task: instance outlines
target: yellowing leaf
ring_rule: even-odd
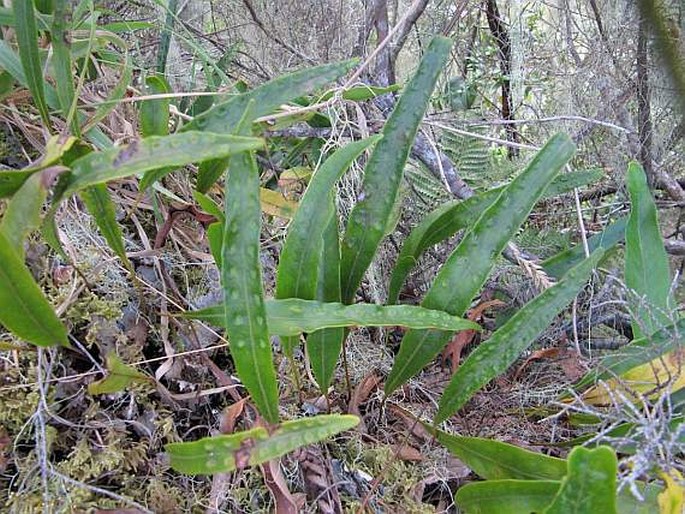
[[[675,469],[671,469],[668,473],[662,473],[661,476],[665,483],[665,489],[658,496],[659,510],[660,514],[680,514],[685,511],[685,489],[683,486],[683,478],[680,472]]]
[[[150,380],[149,377],[126,364],[113,352],[110,352],[106,358],[106,365],[108,372],[106,377],[88,385],[88,391],[90,395],[115,393],[123,390],[135,381],[145,381]]]
[[[669,385],[673,393],[685,387],[685,374],[681,373],[682,369],[684,350],[675,350],[644,364],[635,367],[626,372],[618,378],[613,378],[596,385],[587,390],[582,397],[584,402],[595,405],[611,404],[613,393],[619,392],[629,398],[631,397],[631,392],[646,394],[650,398],[657,396],[664,386]]]
[[[264,188],[260,188],[260,202],[262,211],[267,214],[287,219],[292,219],[297,209],[298,205],[297,203],[286,199],[281,192],[271,190]]]

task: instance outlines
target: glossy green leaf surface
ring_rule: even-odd
[[[491,380],[504,373],[549,325],[557,314],[570,303],[589,278],[591,272],[603,255],[603,250],[598,250],[586,260],[569,271],[560,282],[549,288],[527,304],[515,314],[486,341],[481,343],[468,357],[453,376],[440,401],[438,412],[435,418],[436,423],[446,420],[466,403],[474,393],[484,386]]]
[[[39,346],[67,345],[67,332],[33,278],[30,272],[3,233],[0,231],[0,282],[0,323],[20,338]]]
[[[471,229],[465,234],[460,243],[442,267],[422,303],[424,307],[448,312],[457,315],[463,315],[486,280],[500,254],[514,235],[546,188],[574,152],[575,148],[569,137],[563,134],[557,134],[537,153],[525,170],[506,187],[491,206],[486,209]],[[389,394],[419,371],[439,353],[451,337],[450,333],[438,331],[410,331],[405,334],[393,367],[385,385],[385,393]]]
[[[425,53],[414,76],[404,90],[383,130],[383,139],[376,145],[365,168],[363,185],[356,204],[351,213],[341,247],[341,281],[342,299],[344,303],[351,303],[364,274],[371,263],[387,227],[398,192],[405,165],[418,128],[429,102],[437,79],[449,55],[453,43],[450,39],[439,36],[434,38]]]
[[[594,513],[613,514],[617,512],[616,503],[617,459],[614,451],[608,447],[601,447],[594,449],[579,447],[572,450],[568,458],[568,476],[562,480],[562,485],[553,502],[543,513],[548,514],[581,514]]]
[[[224,325],[229,336],[230,350],[238,375],[250,393],[262,416],[271,423],[278,423],[278,388],[267,324],[259,257],[261,222],[261,213],[259,193],[260,181],[259,171],[252,152],[241,152],[231,157],[225,183],[225,216],[221,257],[221,276],[222,280]],[[250,129],[247,123],[240,129],[246,132]]]
[[[123,237],[120,226],[116,219],[115,207],[110,197],[106,184],[97,184],[80,192],[80,196],[89,212],[95,220],[99,230],[107,242],[109,247],[119,258],[124,266],[133,273],[133,267],[126,254]]]
[[[435,310],[429,310],[418,306],[404,305],[386,306],[371,304],[362,304],[346,305],[338,303],[329,303],[291,298],[278,300],[267,300],[265,305],[270,334],[288,336],[311,332],[329,327],[372,326],[400,326],[416,328],[436,328],[453,331],[471,329],[480,330],[480,326],[476,323]],[[217,326],[225,325],[221,320],[223,305],[216,305],[211,307],[185,313],[184,316],[205,321]]]
[[[34,0],[22,0],[13,3],[17,38],[21,62],[28,88],[41,115],[45,127],[49,130],[51,126],[48,108],[45,96],[44,82],[41,61],[38,46],[38,33],[36,27]]]
[[[567,474],[567,464],[565,460],[537,453],[509,444],[490,439],[482,438],[457,436],[446,433],[424,424],[427,429],[436,436],[437,440],[471,469],[482,478],[489,480],[513,479],[522,480],[560,480]]]
[[[359,423],[359,419],[354,415],[320,415],[320,416],[284,422],[269,434],[265,428],[261,427],[233,434],[211,437],[192,442],[167,444],[165,448],[171,459],[171,466],[177,471],[188,474],[209,474],[239,470],[249,466],[254,466],[279,457],[301,447],[321,441],[343,431],[351,429]]]
[[[319,89],[347,73],[356,62],[353,60],[324,65],[310,68],[277,78],[250,91],[236,96],[225,102],[219,104],[199,115],[183,129],[225,134],[232,133],[243,116],[246,108],[250,101],[254,101],[250,122],[256,118],[273,113],[282,105],[302,95]],[[207,192],[225,170],[226,164],[225,159],[206,163],[200,167],[197,183],[197,189],[201,192]]]
[[[636,162],[631,162],[628,167],[626,180],[631,202],[631,211],[626,229],[625,268],[625,284],[640,298],[631,301],[636,317],[632,324],[634,336],[649,335],[672,323],[669,316],[671,278],[669,265],[658,223],[656,207],[647,183],[646,176],[641,166]]]
[[[488,480],[490,481],[470,483],[459,488],[455,497],[457,503],[461,509],[468,514],[528,514],[536,512],[542,512],[553,500],[561,485],[560,481],[534,480]]]
[[[559,174],[550,185],[543,196],[547,198],[552,198],[556,196],[570,192],[575,188],[579,188],[589,184],[597,183],[604,177],[604,171],[599,168],[590,168],[592,169],[577,170]]]
[[[144,374],[124,363],[116,353],[110,352],[106,358],[106,362],[107,376],[102,379],[88,385],[88,393],[92,395],[117,393],[124,390],[136,381],[147,381],[151,379]]]
[[[580,262],[585,259],[585,252],[582,244],[579,244],[569,249],[559,253],[545,260],[541,264],[546,273],[557,279],[561,278],[568,270]],[[622,217],[611,223],[602,231],[594,235],[588,239],[588,247],[591,253],[598,249],[608,250],[614,247],[615,245],[624,240],[627,221],[627,217]]]
[[[261,148],[263,144],[262,139],[216,134],[201,134],[194,131],[162,137],[151,137],[128,145],[90,154],[78,159],[72,163],[72,175],[66,194],[72,193],[90,186],[125,177],[150,170],[170,166],[182,166],[191,163]]]

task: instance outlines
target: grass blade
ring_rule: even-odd
[[[278,407],[278,388],[267,324],[262,285],[259,252],[261,224],[261,214],[259,194],[260,178],[254,155],[246,151],[232,156],[226,178],[225,219],[223,239],[221,272],[224,300],[224,320],[230,343],[230,350],[238,375],[250,393],[262,416],[271,423],[277,423],[279,418]],[[241,124],[241,131],[248,132],[251,122]]]
[[[453,331],[471,329],[480,330],[480,326],[470,321],[443,312],[410,305],[400,305],[386,306],[371,304],[361,304],[347,305],[339,303],[325,303],[316,301],[291,298],[265,301],[269,332],[275,335],[296,335],[303,332],[308,333],[329,327],[374,326],[400,326],[417,329],[426,328],[434,328]],[[222,318],[223,304],[185,313],[184,316],[209,322],[217,326],[225,326]]]
[[[248,92],[234,97],[227,101],[213,107],[195,118],[185,129],[222,133],[232,133],[243,115],[249,102],[254,100],[254,107],[249,122],[258,117],[270,114],[277,110],[280,106],[302,95],[319,89],[342,76],[356,63],[355,59],[339,63],[329,64],[310,68],[277,78]],[[221,175],[227,166],[224,160],[202,164],[197,183],[197,190],[205,194]]]
[[[67,33],[67,16],[68,0],[55,0],[51,39],[53,51],[53,66],[55,75],[56,89],[63,117],[67,119],[73,103],[75,94],[70,46],[70,39]],[[80,137],[80,129],[77,117],[72,117],[70,126],[72,132],[75,136]]]
[[[603,250],[598,250],[589,258],[569,271],[560,282],[545,291],[521,309],[486,341],[480,344],[469,356],[453,376],[440,401],[435,419],[436,424],[446,420],[466,403],[476,391],[507,370],[523,352],[551,322],[556,315],[571,302],[585,282],[603,254]]]
[[[383,130],[383,138],[376,146],[366,166],[361,198],[352,210],[341,248],[342,299],[344,303],[351,303],[364,274],[373,259],[392,214],[404,168],[415,136],[428,104],[437,79],[448,57],[452,44],[450,39],[439,36],[434,38],[423,57],[416,73],[405,89]]]
[[[121,261],[124,266],[132,273],[134,273],[134,269],[126,254],[123,237],[120,227],[116,219],[115,208],[105,184],[98,184],[80,192],[80,195],[86,206],[89,212],[94,218],[100,231],[105,238],[110,248]]]
[[[171,459],[171,466],[177,471],[192,475],[228,472],[263,463],[286,454],[298,448],[318,442],[338,433],[352,428],[360,422],[355,415],[322,415],[303,419],[284,422],[269,434],[265,428],[261,427],[238,433],[205,438],[191,442],[166,444],[165,448]]]
[[[151,136],[163,136],[169,134],[169,116],[170,98],[159,98],[157,99],[143,101],[140,107],[140,123],[142,136],[145,138]],[[170,93],[170,87],[164,78],[157,76],[151,76],[146,78],[146,94],[165,94]]]
[[[575,146],[567,135],[558,134],[552,138],[536,155],[524,171],[505,188],[494,203],[483,213],[471,230],[467,232],[458,246],[441,269],[422,303],[427,308],[442,310],[457,315],[463,315],[486,280],[497,259],[553,178],[573,154]],[[389,394],[420,370],[438,354],[451,337],[450,333],[434,331],[419,332],[409,331],[403,338],[399,352],[385,386],[385,392]]]
[[[66,329],[57,317],[52,307],[45,298],[41,290],[34,280],[30,272],[3,233],[0,231],[0,282],[0,323],[20,338],[39,346],[68,345]]]
[[[261,148],[263,144],[262,139],[216,134],[201,134],[194,131],[162,137],[152,137],[128,145],[90,154],[78,159],[72,163],[72,176],[65,195],[98,184],[155,169],[172,166],[182,166],[191,163]]]
[[[34,4],[33,0],[22,0],[13,2],[17,37],[21,62],[28,88],[35,102],[45,126],[49,131],[51,127],[48,106],[46,102],[42,69],[38,46],[38,33],[36,27]]]
[[[631,201],[631,210],[626,228],[625,271],[626,285],[640,298],[632,302],[635,313],[632,325],[634,335],[637,339],[643,334],[648,336],[662,328],[669,326],[672,322],[669,315],[671,277],[669,265],[658,223],[657,211],[642,167],[636,162],[630,162],[627,174],[627,186]]]

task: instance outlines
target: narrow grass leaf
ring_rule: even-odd
[[[101,121],[107,117],[120,103],[127,91],[128,86],[132,84],[133,68],[130,57],[127,53],[120,66],[120,72],[118,81],[109,93],[106,99],[101,104],[97,106],[94,112],[86,121],[83,127],[83,132],[89,132]]]
[[[81,198],[84,202],[89,212],[95,220],[99,230],[106,240],[110,248],[121,261],[124,266],[132,273],[134,273],[134,269],[126,254],[123,237],[120,226],[116,219],[115,207],[112,201],[107,188],[106,184],[97,184],[83,190],[79,194]]]
[[[341,249],[342,298],[344,303],[351,303],[367,268],[371,264],[392,214],[404,169],[415,136],[429,102],[437,79],[444,66],[452,46],[452,39],[439,36],[433,39],[422,59],[417,71],[405,89],[383,130],[383,139],[376,145],[365,168],[364,179],[359,200],[351,212]]]
[[[291,298],[289,299],[269,300],[265,302],[269,331],[273,335],[296,335],[304,332],[308,333],[329,327],[374,326],[400,326],[417,329],[430,328],[454,331],[471,329],[480,330],[480,325],[441,311],[426,309],[418,306],[406,305],[385,306],[372,304],[360,304],[348,305],[337,303],[325,303],[316,301]],[[184,313],[185,317],[206,321],[216,326],[225,326],[222,320],[223,304],[210,307]]]
[[[211,134],[201,134],[194,131],[162,137],[151,137],[128,145],[90,154],[78,159],[72,163],[72,175],[66,195],[94,185],[155,169],[171,166],[183,166],[191,163],[261,148],[264,144],[261,139],[227,135]]]
[[[594,513],[613,514],[617,513],[616,504],[617,460],[614,450],[608,447],[601,447],[594,449],[579,447],[572,450],[568,458],[568,475],[562,480],[562,484],[552,504],[544,510],[544,514],[579,514]]]
[[[69,5],[68,0],[55,0],[54,9],[51,38],[53,51],[53,67],[55,76],[56,90],[60,105],[63,117],[67,119],[74,100],[75,92],[73,77],[72,62],[70,46],[70,37],[68,33],[67,13]],[[74,116],[70,121],[71,132],[78,137],[80,136],[80,129],[77,117]]]
[[[555,176],[572,155],[575,148],[570,138],[562,133],[551,138],[548,142],[536,155],[524,171],[509,184],[466,234],[441,269],[422,303],[425,308],[442,310],[460,316],[464,314],[475,296],[485,282],[497,259]],[[450,333],[437,331],[409,331],[403,338],[394,366],[386,382],[385,393],[389,394],[419,371],[439,353],[451,337]]]
[[[16,30],[20,58],[27,85],[39,111],[45,127],[49,130],[51,126],[48,107],[45,96],[44,81],[40,56],[38,46],[38,33],[36,27],[34,0],[22,0],[13,2]]]
[[[273,113],[282,105],[301,95],[315,91],[342,76],[356,63],[355,59],[339,63],[329,64],[310,68],[277,78],[248,92],[236,96],[225,102],[219,104],[198,116],[183,129],[186,130],[197,130],[206,132],[227,133],[232,133],[242,117],[249,102],[254,100],[254,106],[251,116],[250,122],[255,118]],[[225,160],[219,160],[201,165],[197,181],[197,190],[204,193],[213,185],[223,172],[227,164]]]
[[[0,282],[0,323],[20,338],[39,346],[68,345],[67,338],[67,332],[43,294],[40,288],[34,280],[30,272],[3,233],[0,231]]]
[[[122,391],[129,387],[132,383],[152,380],[147,375],[124,363],[116,353],[110,352],[106,358],[106,363],[107,375],[102,379],[88,385],[87,389],[89,394],[93,395],[106,394],[110,394]]]
[[[534,480],[490,480],[483,482],[469,483],[459,488],[455,497],[456,502],[461,510],[470,514],[516,514],[542,512],[553,500],[561,485],[560,481]]]
[[[165,449],[170,456],[172,468],[179,472],[192,475],[222,473],[243,469],[248,466],[254,466],[282,456],[301,447],[316,443],[343,431],[351,429],[359,423],[357,416],[332,414],[284,422],[270,433],[263,427],[254,428],[250,430],[227,435],[204,438],[197,441],[166,444]]]
[[[521,309],[486,341],[481,343],[468,357],[453,376],[440,401],[438,411],[434,422],[439,423],[446,420],[466,403],[472,395],[490,381],[506,371],[552,321],[557,314],[572,301],[589,277],[591,272],[603,254],[603,250],[598,250],[589,258],[569,271],[560,282],[549,288]]]
[[[225,217],[222,250],[221,274],[224,300],[224,320],[230,343],[230,351],[239,376],[251,395],[263,417],[272,424],[278,422],[278,390],[267,323],[262,284],[259,254],[260,244],[261,218],[259,193],[260,177],[253,153],[245,151],[232,156],[226,178]],[[249,132],[250,122],[241,125],[240,131]]]
[[[635,312],[635,318],[632,325],[635,337],[647,336],[672,323],[668,314],[671,303],[670,287],[671,281],[669,264],[659,227],[656,207],[647,183],[646,176],[641,166],[636,162],[630,162],[627,173],[627,185],[631,203],[631,209],[626,229],[625,270],[626,285],[640,298],[632,301]]]

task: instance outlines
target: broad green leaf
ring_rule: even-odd
[[[385,306],[372,304],[362,304],[346,305],[338,303],[324,303],[316,301],[291,298],[289,299],[269,300],[265,302],[269,333],[284,336],[296,335],[304,332],[310,333],[323,328],[361,326],[399,326],[415,328],[435,328],[454,331],[470,329],[480,330],[480,325],[436,310],[429,310],[418,306],[406,305]],[[185,317],[206,321],[216,326],[226,326],[222,320],[223,304],[184,313]]]
[[[329,192],[328,201],[334,215],[329,220],[323,235],[323,245],[320,261],[318,265],[318,289],[316,297],[319,301],[328,302],[340,302],[341,298],[340,279],[340,256],[338,222],[338,217],[336,212],[334,195]],[[321,391],[325,393],[333,379],[335,368],[346,337],[346,332],[343,327],[327,328],[309,333],[306,340],[307,354],[314,376]]]
[[[545,192],[545,198],[552,198],[569,192],[576,188],[582,187],[586,185],[598,182],[604,177],[604,171],[600,168],[590,168],[592,169],[578,170],[559,174]]]
[[[46,177],[41,173],[35,173],[25,182],[9,202],[0,220],[0,230],[5,236],[18,256],[22,259],[24,258],[24,242],[29,233],[40,228],[41,222],[41,212],[47,193]]]
[[[12,27],[16,27],[15,15],[12,8],[4,7],[0,7],[0,25]],[[37,27],[42,31],[49,31],[52,23],[52,16],[36,13],[36,19]]]
[[[627,174],[627,185],[631,201],[631,210],[626,230],[625,269],[626,286],[641,298],[632,301],[637,318],[632,321],[633,332],[636,338],[642,335],[649,335],[672,323],[668,314],[670,307],[670,290],[671,282],[669,265],[658,223],[656,207],[647,183],[646,176],[638,162],[630,162]]]
[[[114,393],[125,390],[132,383],[138,381],[150,381],[150,378],[143,373],[128,365],[123,362],[116,353],[110,352],[106,358],[106,362],[107,374],[105,378],[89,384],[87,388],[89,394],[93,395]]]
[[[441,269],[422,303],[425,308],[441,310],[457,315],[463,315],[486,280],[497,259],[554,177],[574,152],[574,145],[568,136],[559,133],[553,137],[536,155],[524,171],[509,184],[466,234]],[[436,356],[450,339],[451,334],[443,331],[430,331],[418,332],[409,330],[404,336],[393,368],[385,384],[385,393],[389,394],[420,370]]]
[[[297,449],[323,440],[343,431],[351,429],[359,423],[357,416],[333,414],[284,422],[269,433],[265,428],[261,427],[238,433],[205,438],[192,442],[166,444],[165,448],[171,459],[171,465],[176,471],[187,474],[209,474],[239,470],[275,459]]]
[[[403,283],[409,273],[418,260],[420,256],[426,249],[447,239],[463,229],[470,227],[499,196],[506,186],[500,186],[462,201],[450,201],[443,204],[424,217],[421,221],[412,231],[404,243],[391,277],[388,295],[388,303],[396,303]],[[550,198],[567,191],[568,187],[572,188],[583,184],[587,180],[596,178],[595,170],[589,170],[593,173],[581,171],[568,173],[556,177],[543,194],[543,198]],[[572,254],[569,249],[568,254],[564,253],[554,257],[563,258],[565,264],[569,262],[576,263],[586,258],[582,247],[577,247]],[[623,238],[623,229],[621,228],[619,237]],[[562,263],[558,262],[557,267],[561,269]],[[554,275],[559,278],[563,273]],[[595,249],[591,244],[591,252]]]
[[[510,444],[483,438],[457,436],[446,433],[424,423],[424,427],[436,437],[438,441],[467,466],[483,479],[492,480],[514,479],[519,480],[560,480],[567,474],[567,464],[565,460],[533,452]]]
[[[134,269],[126,254],[123,237],[120,226],[116,219],[115,207],[110,197],[106,184],[96,184],[80,192],[80,197],[84,202],[90,214],[93,216],[100,231],[105,238],[110,248],[119,258],[124,266],[133,274]]]
[[[38,46],[38,35],[36,24],[33,0],[25,0],[13,2],[17,38],[21,62],[28,88],[37,106],[46,129],[50,130],[51,126],[48,107],[45,96],[44,82],[41,61]]]
[[[535,512],[542,512],[553,500],[561,485],[560,481],[536,480],[490,480],[483,482],[468,483],[458,489],[455,499],[461,510],[469,514],[527,514]]]
[[[68,345],[66,330],[56,315],[52,307],[45,298],[30,272],[3,233],[0,231],[0,301],[0,323],[20,338],[39,346]]]
[[[594,449],[579,447],[572,450],[568,458],[568,475],[562,480],[562,484],[552,504],[545,510],[543,514],[579,514],[596,513],[609,514],[616,513],[616,493],[617,461],[615,453],[610,447],[601,447]]]
[[[223,243],[223,228],[225,221],[225,217],[221,221],[211,224],[207,229],[207,236],[210,248],[210,251],[215,260],[217,267],[221,268],[222,262],[221,251]]]
[[[569,271],[560,282],[549,288],[521,309],[486,341],[481,343],[468,357],[453,376],[440,401],[438,412],[435,418],[436,423],[445,421],[468,401],[472,395],[490,381],[506,371],[552,321],[557,314],[571,302],[588,279],[591,272],[603,255],[603,250],[598,250],[589,258]]]
[[[224,305],[224,324],[230,340],[230,350],[238,375],[250,393],[262,416],[271,423],[278,423],[278,390],[267,323],[262,284],[259,254],[260,243],[261,217],[259,192],[260,186],[260,177],[253,153],[245,151],[232,156],[225,182],[225,218],[222,248],[221,271]],[[239,133],[249,132],[249,121],[242,121]]]
[[[349,144],[338,150],[328,158],[316,172],[300,202],[298,211],[288,229],[287,236],[280,257],[277,274],[276,297],[280,299],[292,297],[313,300],[317,292],[319,262],[323,245],[323,235],[330,219],[335,216],[335,209],[329,200],[329,195],[334,189],[336,182],[362,152],[381,138],[377,136]]]
[[[288,229],[288,233],[281,253],[277,272],[276,291],[276,298],[295,298],[340,301],[339,254],[338,244],[329,251],[337,255],[329,255],[329,259],[323,258],[324,244],[324,234],[327,229],[335,230],[335,238],[338,238],[336,210],[330,196],[334,190],[336,182],[362,152],[381,138],[378,136],[348,144],[331,155],[315,173],[300,202],[298,211]],[[329,267],[329,272],[335,268],[338,276],[337,286],[331,285],[332,289],[317,294],[322,265]],[[339,336],[340,332],[336,330],[314,336],[308,347],[317,353],[312,360],[320,364],[323,350],[320,345],[322,337]],[[294,337],[283,337],[283,344],[286,355],[291,355],[298,339]],[[336,224],[334,228],[330,226],[334,220]],[[321,369],[316,366],[315,374]],[[319,381],[323,377],[315,375]],[[327,353],[334,350],[328,349]]]
[[[98,184],[151,170],[169,166],[182,166],[191,163],[261,148],[264,144],[261,139],[236,136],[191,132],[161,137],[152,137],[124,146],[89,154],[72,162],[72,176],[65,195]]]
[[[544,270],[551,276],[557,279],[561,278],[568,270],[580,262],[585,259],[585,253],[582,243],[544,260],[541,264]],[[622,217],[611,223],[601,232],[592,236],[588,240],[588,246],[591,253],[598,249],[603,249],[607,250],[613,247],[624,239],[627,217]]]
[[[250,101],[254,100],[254,107],[249,121],[258,117],[270,114],[277,110],[280,106],[299,96],[316,90],[345,74],[357,62],[352,60],[339,63],[329,64],[310,68],[277,78],[244,94],[238,95],[223,103],[217,105],[198,116],[183,129],[186,130],[197,130],[206,132],[227,133],[233,132]],[[225,159],[203,164],[198,175],[197,188],[200,192],[207,192],[225,170],[226,163]]]
[[[428,214],[412,231],[404,243],[392,272],[388,293],[388,303],[392,304],[397,303],[402,286],[411,269],[416,265],[421,254],[430,247],[450,237],[459,231],[472,225],[482,214],[501,194],[502,189],[498,188],[462,201],[452,201],[445,203]]]
[[[380,87],[365,85],[354,86],[347,89],[342,92],[342,98],[353,101],[363,101],[371,99],[381,95],[397,91],[401,88],[399,84],[394,84],[386,87]],[[331,91],[321,96],[317,101],[324,101],[332,98],[335,93]]]
[[[156,136],[163,136],[169,134],[169,114],[170,98],[159,98],[152,100],[146,100],[141,103],[140,108],[140,116],[141,132],[143,137]],[[146,95],[165,94],[170,92],[169,86],[164,78],[157,76],[149,76],[146,80]]]
[[[341,286],[343,303],[351,303],[364,274],[371,263],[387,227],[398,192],[404,169],[415,136],[428,104],[437,79],[444,66],[452,46],[452,40],[439,36],[434,38],[423,57],[416,73],[405,89],[383,130],[383,139],[376,145],[365,168],[364,179],[359,198],[351,213],[341,248]]]
[[[68,0],[55,0],[55,5],[52,29],[51,39],[53,51],[53,66],[55,75],[56,89],[63,117],[67,119],[71,110],[75,95],[74,80],[70,47],[70,37],[67,32],[68,28],[67,23]],[[77,117],[73,117],[70,121],[71,132],[76,136],[80,136],[80,129]]]

